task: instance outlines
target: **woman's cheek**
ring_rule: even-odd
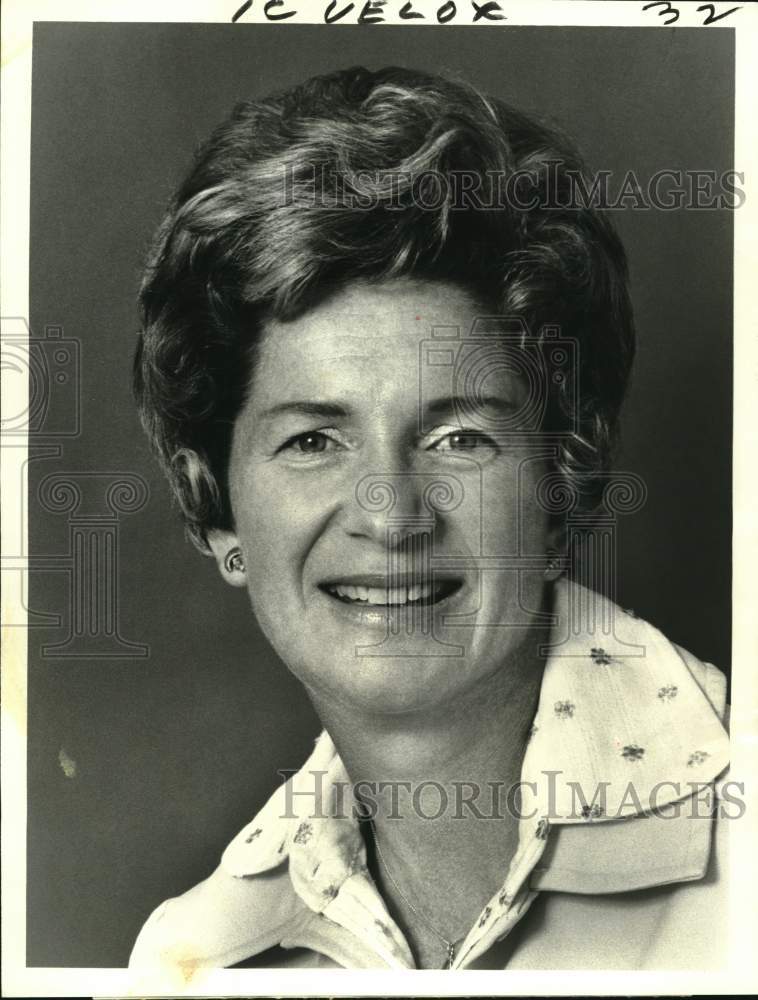
[[[534,536],[539,530],[539,513],[534,510],[534,491],[533,478],[528,463],[507,460],[503,461],[484,470],[480,512],[484,556],[508,555],[512,556],[523,555],[530,551]]]

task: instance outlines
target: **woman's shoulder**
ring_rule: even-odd
[[[241,830],[225,848],[219,865],[210,876],[183,894],[165,901],[153,911],[139,933],[130,957],[129,968],[157,973],[173,970],[229,967],[279,944],[285,932],[293,932],[313,914],[295,891],[290,877],[288,842],[297,830],[290,815],[293,791],[291,779],[278,787],[250,823]],[[317,738],[313,751],[301,770],[306,782],[311,772],[318,773],[335,758],[335,749],[325,732]]]
[[[689,817],[683,822],[700,832],[707,827],[710,844],[705,872],[686,875],[683,881],[665,882],[626,892],[588,892],[586,886],[570,892],[543,892],[535,905],[536,931],[523,937],[520,948],[515,949],[506,967],[512,970],[564,969],[569,970],[721,970],[728,960],[729,934],[729,819],[739,815],[739,811],[718,802],[712,821],[704,816]],[[648,819],[628,823],[638,828],[639,836],[636,848],[654,881],[657,856],[644,830],[652,821]],[[596,850],[602,866],[604,853],[601,844]],[[686,837],[680,847],[687,852]]]
[[[722,717],[726,714],[727,680],[725,673],[712,663],[700,659],[683,647],[674,642],[669,640],[694,679],[708,699],[716,712]]]
[[[278,944],[281,939],[283,927],[291,927],[305,911],[304,905],[293,891],[285,863],[276,869],[245,878],[234,877],[221,865],[207,878],[183,894],[165,901],[153,911],[139,933],[129,961],[130,969],[150,976],[177,977],[186,982],[198,969],[227,967]]]

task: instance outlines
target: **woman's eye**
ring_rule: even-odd
[[[309,431],[290,438],[279,450],[293,452],[299,455],[314,455],[321,454],[335,447],[337,443],[327,435],[318,431]]]
[[[469,452],[486,448],[490,449],[498,447],[493,439],[479,431],[463,429],[447,434],[433,446],[433,450],[442,451],[448,451]]]
[[[303,435],[296,439],[295,445],[301,452],[309,454],[322,452],[327,448],[328,440],[323,434],[316,432]]]

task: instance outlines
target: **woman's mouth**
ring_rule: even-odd
[[[320,585],[320,589],[331,597],[344,603],[359,605],[366,607],[391,607],[416,605],[431,606],[454,594],[462,585],[462,580],[445,579],[433,582],[385,585],[366,585],[338,581]]]

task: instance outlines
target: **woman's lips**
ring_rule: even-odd
[[[319,584],[318,589],[333,612],[343,622],[361,626],[388,628],[392,632],[401,631],[406,634],[419,633],[428,636],[434,617],[443,611],[451,610],[450,605],[465,590],[463,578],[446,578],[422,583],[410,576],[405,580],[399,581],[394,576],[390,587],[386,578],[349,578],[340,581],[334,580]]]
[[[417,582],[405,583],[394,581],[380,585],[340,582],[321,585],[321,589],[330,596],[345,603],[376,607],[415,605],[433,605],[450,596],[461,587],[462,581],[449,579],[431,582]]]

